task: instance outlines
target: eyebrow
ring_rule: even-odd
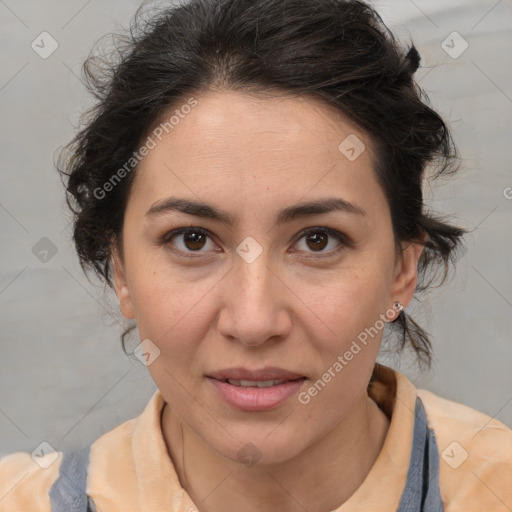
[[[167,213],[171,211],[176,211],[199,217],[213,219],[229,226],[234,225],[235,217],[230,213],[203,202],[194,201],[187,199],[172,197],[155,202],[145,214],[147,216],[152,217]],[[336,211],[367,217],[367,213],[360,207],[343,199],[335,197],[330,197],[322,199],[303,203],[283,209],[278,214],[276,220],[276,226],[303,217],[313,215],[324,214]]]

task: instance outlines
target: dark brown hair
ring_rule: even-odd
[[[372,136],[377,156],[376,172],[389,202],[397,251],[401,251],[401,242],[420,242],[423,233],[429,235],[418,266],[418,292],[432,285],[439,269],[444,270],[440,284],[445,281],[449,267],[466,231],[428,212],[422,196],[422,186],[427,168],[432,170],[431,178],[453,173],[457,169],[458,155],[449,131],[442,119],[429,105],[428,97],[412,78],[420,63],[420,56],[412,43],[406,48],[401,46],[373,8],[362,1],[338,0],[192,0],[160,10],[139,10],[133,19],[129,34],[114,36],[114,53],[90,55],[83,67],[89,90],[98,101],[86,114],[85,124],[61,156],[58,167],[66,182],[68,204],[74,214],[74,242],[83,270],[92,269],[112,287],[110,260],[113,240],[118,244],[122,233],[124,211],[137,166],[104,194],[104,186],[130,159],[150,130],[165,112],[188,96],[211,90],[230,90],[254,93],[308,94],[327,102]],[[429,335],[403,310],[391,325],[398,335],[400,350],[409,342],[421,362],[431,365],[431,346]]]

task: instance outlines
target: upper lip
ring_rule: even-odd
[[[303,375],[276,367],[268,367],[256,370],[251,370],[240,367],[235,368],[229,368],[210,373],[206,376],[219,380],[231,379],[238,380],[262,381],[271,380],[294,380],[305,376]]]

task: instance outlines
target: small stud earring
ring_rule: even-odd
[[[395,303],[394,301],[392,308],[400,312],[404,309],[404,307],[402,303],[398,301],[396,301]]]
[[[398,315],[392,320],[388,321],[388,323],[391,323],[397,320],[397,319],[400,314],[400,313],[404,308],[403,304],[401,302],[397,301],[395,301],[392,306],[393,309],[398,312]]]

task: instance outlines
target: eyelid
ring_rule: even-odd
[[[304,229],[297,234],[295,238],[294,245],[304,237],[311,233],[323,233],[336,239],[341,245],[327,252],[309,253],[303,258],[320,258],[329,257],[337,254],[345,248],[351,246],[351,242],[345,234],[335,229],[324,226],[311,226]],[[173,228],[165,233],[159,240],[158,245],[166,245],[175,237],[190,232],[194,232],[202,234],[214,240],[216,237],[207,229],[197,226],[182,226],[184,227]],[[183,251],[179,249],[172,249],[174,253],[175,251],[185,255],[185,257],[200,257],[202,252],[203,253],[208,251]]]
[[[160,239],[160,243],[166,243],[174,237],[191,231],[199,233],[213,238],[213,234],[211,232],[204,228],[193,226],[182,226],[184,227],[172,228],[163,235]]]

